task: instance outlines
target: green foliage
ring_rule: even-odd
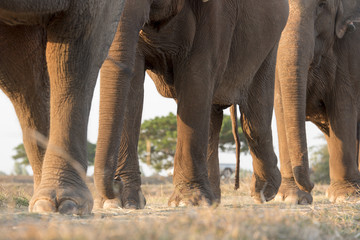
[[[24,166],[22,162],[15,162],[14,167],[13,173],[16,175],[27,176],[29,175],[26,169],[26,168],[25,164]]]
[[[90,166],[94,165],[95,156],[96,150],[96,144],[90,143],[92,142],[87,141],[87,147],[88,161],[88,165]]]
[[[311,160],[312,176],[311,174],[312,180],[316,183],[328,183],[330,182],[329,169],[329,156],[328,149],[326,144],[323,144],[313,149],[310,160]]]
[[[144,121],[141,126],[138,149],[139,158],[144,162],[152,166],[156,171],[160,171],[163,169],[170,169],[173,165],[173,158],[175,154],[176,143],[177,137],[177,128],[176,117],[172,112],[168,116],[162,117],[156,117],[153,119]],[[148,149],[150,143],[151,145],[150,149]]]
[[[147,120],[142,123],[140,133],[138,149],[138,153],[140,160],[152,166],[158,172],[163,169],[167,170],[173,167],[173,160],[175,153],[177,137],[177,128],[176,115],[169,113],[169,115],[162,117],[156,117],[153,119]],[[222,151],[235,151],[235,141],[232,132],[232,128],[230,116],[224,114],[222,129],[221,128],[219,147]],[[249,152],[248,147],[243,132],[239,126],[239,133],[241,144],[241,152]]]
[[[14,204],[15,202],[16,207],[28,207],[29,205],[29,200],[27,198],[20,196],[16,196],[13,198]]]
[[[17,146],[13,149],[16,151],[16,154],[11,157],[17,162],[15,162],[14,171],[16,175],[22,175],[24,174],[22,174],[25,169],[26,172],[25,166],[27,166],[30,164],[23,144],[22,143]],[[90,143],[92,142],[87,141],[88,166],[94,165],[95,154],[96,148],[96,144]],[[28,175],[27,172],[25,175]]]
[[[11,157],[21,165],[29,165],[29,160],[28,158],[23,144],[22,143],[20,144],[13,149],[16,151],[16,154]]]

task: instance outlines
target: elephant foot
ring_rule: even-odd
[[[311,181],[308,172],[308,168],[297,166],[292,169],[294,177],[294,178],[299,189],[305,192],[311,192],[314,186],[314,185]]]
[[[214,193],[214,203],[219,204],[221,203],[221,193],[222,192],[218,191]]]
[[[281,186],[280,187],[278,193],[275,198],[275,200],[279,201],[283,201],[290,204],[297,204],[302,205],[311,204],[313,200],[313,199],[310,193],[300,190],[298,186],[296,184],[294,178],[282,178]]]
[[[212,192],[210,187],[196,186],[192,184],[177,184],[173,193],[168,202],[168,205],[177,207],[180,206],[210,206],[214,204],[215,202],[215,198]]]
[[[120,180],[115,180],[118,182],[119,186],[119,193],[121,201],[121,206],[126,209],[142,209],[144,208],[146,204],[146,200],[143,194],[140,186],[133,186],[130,184],[125,184]]]
[[[112,209],[121,207],[127,209],[143,209],[146,204],[146,200],[143,194],[140,186],[133,186],[130,184],[124,184],[121,178],[117,177],[114,181],[114,186],[115,190],[116,198],[112,199],[105,199],[99,196],[96,197],[94,203],[94,209]]]
[[[332,203],[353,202],[355,203],[360,202],[360,180],[359,180],[351,182],[349,181],[343,181],[331,182],[330,186],[327,190],[326,195]]]
[[[272,171],[267,171],[267,176],[266,174],[265,179],[260,178],[257,174],[254,173],[252,178],[251,187],[251,195],[255,202],[258,203],[263,203],[272,200],[276,195],[280,186],[281,182],[281,176],[280,172],[276,166]]]
[[[90,192],[85,183],[81,184],[74,185],[68,186],[58,186],[62,184],[58,184],[57,186],[47,184],[46,187],[42,184],[37,188],[30,202],[29,207],[29,212],[44,213],[53,213],[58,212],[62,214],[71,215],[73,214],[78,215],[85,215],[90,214],[93,206],[93,201],[92,196]]]
[[[214,202],[219,204],[221,201],[221,193],[220,184],[211,184],[211,188],[214,195]]]
[[[104,209],[104,210],[113,209],[121,208],[121,201],[119,198],[109,199],[105,199],[99,196],[96,196],[94,200],[94,205],[93,209],[95,210]]]

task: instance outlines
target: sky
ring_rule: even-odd
[[[13,107],[11,103],[4,93],[0,90],[0,171],[9,174],[13,172],[13,167],[14,161],[12,157],[15,153],[14,149],[18,144],[22,143],[22,135],[19,123]],[[176,113],[176,102],[172,99],[162,97],[157,91],[154,84],[148,76],[146,76],[145,85],[144,90],[145,88],[144,104],[142,120],[152,119],[157,116],[166,116],[170,112]],[[88,140],[93,143],[95,143],[97,139],[98,129],[98,122],[99,118],[98,114],[99,104],[99,84],[97,84],[95,88],[90,115],[88,129]],[[306,126],[307,131],[308,147],[313,147],[324,142],[318,137],[322,134],[313,123],[307,123]],[[241,168],[252,170],[252,163],[250,155],[245,155],[241,154]],[[220,153],[220,162],[227,163],[235,163],[235,153]],[[277,156],[278,156],[278,143],[275,118],[273,116],[272,124],[274,149]],[[151,170],[142,164],[143,173],[147,175],[151,174]],[[89,167],[88,174],[92,173],[93,169]],[[225,114],[230,114],[229,110],[225,110]]]

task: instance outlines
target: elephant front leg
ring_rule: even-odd
[[[330,158],[329,160],[330,176],[330,186],[327,191],[327,195],[331,202],[354,201],[359,201],[360,197],[360,175],[357,164],[358,159],[357,154],[357,145],[356,147],[357,139],[356,134],[357,124],[354,106],[350,104],[343,104],[346,103],[350,103],[350,99],[348,97],[348,92],[334,94],[338,99],[333,99],[332,106],[328,111],[330,126],[329,136],[327,136],[327,140]],[[341,90],[346,88],[337,88]]]
[[[210,129],[210,133],[207,153],[208,173],[210,184],[215,197],[215,202],[220,202],[221,198],[220,180],[219,157],[219,153],[218,149],[219,143],[219,137],[222,124],[223,116],[223,110],[219,106],[213,105],[212,108],[211,114]]]
[[[48,30],[47,35],[49,39],[46,50],[46,55],[50,79],[50,122],[49,139],[43,162],[41,182],[30,202],[29,209],[33,212],[59,212],[63,214],[76,214],[81,215],[90,213],[93,206],[93,198],[85,182],[87,166],[87,125],[93,92],[99,69],[105,58],[111,38],[105,40],[101,38],[105,33],[101,32],[93,33],[89,36],[88,29],[84,26],[75,29],[87,31],[82,33],[68,33],[67,23],[63,25],[59,24],[57,28]],[[76,37],[76,39],[67,39],[63,42],[63,35]],[[63,26],[63,34],[58,34]],[[104,32],[108,28],[101,28]]]
[[[14,107],[20,123],[23,135],[23,141],[27,156],[32,167],[34,179],[34,189],[36,190],[41,180],[42,164],[45,151],[45,144],[48,136],[49,122],[49,81],[46,67],[45,48],[45,30],[37,26],[17,26],[17,27],[0,24],[0,35],[5,36],[0,43],[1,54],[0,59],[0,87],[10,99]]]
[[[296,183],[294,178],[289,154],[286,134],[282,101],[280,85],[276,77],[275,86],[275,97],[274,104],[277,124],[278,140],[279,148],[280,168],[282,179],[280,187],[277,195],[276,200],[284,201],[293,204],[311,204],[313,199],[310,193],[300,190]]]
[[[212,91],[210,86],[206,85],[210,82],[202,80],[207,78],[204,75],[203,79],[199,79],[199,74],[192,74],[193,71],[198,73],[201,68],[198,63],[194,62],[189,68],[182,72],[181,78],[175,78],[175,85],[178,103],[177,120],[177,131],[178,135],[174,165],[174,174],[173,181],[175,189],[169,201],[169,205],[175,204],[177,206],[181,204],[197,206],[204,203],[208,205],[212,204],[214,200],[214,196],[209,182],[206,161],[209,132],[209,127]],[[206,75],[206,71],[201,72]]]

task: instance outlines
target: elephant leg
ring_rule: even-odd
[[[273,108],[274,92],[274,72],[276,48],[274,48],[257,72],[250,87],[249,86],[247,101],[240,104],[240,107],[242,115],[241,120],[243,131],[247,139],[253,160],[253,166],[254,172],[251,185],[251,194],[255,201],[260,202],[269,201],[274,198],[278,191],[281,181],[281,175],[277,165],[277,158],[273,149],[271,124]]]
[[[130,86],[134,72],[136,57],[136,51],[139,37],[139,33],[149,14],[150,10],[150,4],[140,4],[136,1],[125,1],[125,5],[123,14],[113,41],[110,48],[108,56],[101,69],[100,94],[99,131],[98,137],[95,164],[94,181],[98,194],[107,201],[116,201],[117,195],[114,191],[114,178],[117,165],[119,149],[121,142],[121,138],[128,96],[130,91]]]
[[[212,107],[210,125],[209,141],[208,146],[207,154],[208,174],[211,187],[213,192],[215,196],[215,201],[220,203],[221,197],[220,180],[219,157],[218,147],[219,145],[219,137],[221,129],[223,117],[223,109],[216,105],[213,105]]]
[[[175,88],[178,105],[177,114],[177,133],[178,133],[176,150],[174,162],[174,172],[173,183],[175,187],[174,191],[168,203],[177,206],[180,204],[193,205],[205,204],[210,205],[213,203],[214,197],[209,181],[206,161],[209,132],[210,116],[212,101],[213,86],[211,86],[211,80],[206,67],[207,63],[196,59],[197,54],[194,54],[192,58],[183,65],[177,67],[182,70],[175,74]],[[212,59],[202,55],[204,59]]]
[[[360,152],[359,154],[360,148],[360,144],[359,146],[360,142],[360,124],[358,121],[357,126],[357,140],[356,144],[357,148],[357,155],[358,162],[357,164],[359,172],[360,170]]]
[[[141,175],[138,156],[138,143],[140,131],[143,105],[144,91],[144,82],[145,74],[143,57],[137,56],[135,63],[134,76],[131,82],[129,95],[124,117],[123,128],[120,145],[117,166],[115,174],[114,186],[118,188],[118,198],[106,200],[101,202],[100,208],[108,208],[119,207],[119,199],[121,207],[129,209],[141,209],[145,207],[146,201],[141,189]],[[99,201],[97,198],[95,201]]]
[[[289,153],[288,148],[285,126],[283,108],[282,102],[281,91],[278,77],[276,77],[275,82],[274,106],[275,110],[277,124],[278,140],[279,148],[280,168],[282,180],[276,199],[282,201],[294,204],[311,204],[313,199],[310,193],[300,190],[295,181],[293,174]]]
[[[337,98],[332,100],[332,107],[328,109],[329,122],[330,122],[329,136],[327,136],[327,140],[329,152],[330,186],[327,191],[327,195],[331,202],[339,202],[351,200],[355,200],[358,201],[360,196],[359,192],[360,188],[360,174],[358,170],[357,144],[356,146],[357,138],[356,134],[357,124],[357,120],[355,114],[355,110],[353,105],[348,103],[352,102],[348,97],[348,92],[344,91],[333,95]],[[347,88],[344,87],[340,88],[336,88],[340,91]]]
[[[49,121],[49,80],[46,66],[45,49],[46,45],[45,40],[45,30],[40,27],[20,26],[16,27],[0,24],[0,36],[4,36],[0,41],[1,56],[0,57],[0,87],[10,99],[14,107],[22,129],[25,150],[33,171],[34,181],[34,190],[36,190],[41,180],[41,173],[42,163],[45,152],[45,143],[48,135]]]
[[[88,5],[92,9],[82,8],[82,15],[75,11],[60,16],[64,18],[55,18],[47,30],[47,39],[46,56],[50,80],[50,119],[49,140],[43,162],[41,182],[30,201],[29,208],[31,212],[59,212],[63,214],[89,214],[93,206],[93,198],[85,182],[87,166],[87,127],[93,92],[100,67],[105,59],[115,32],[120,13],[112,15],[108,13],[110,9],[115,8],[118,3],[110,1],[99,5]],[[76,19],[80,16],[88,16],[86,19]]]
[[[85,52],[91,49],[72,41],[67,45],[67,49],[63,49],[64,46],[60,43],[47,43],[47,57],[50,79],[50,121],[49,140],[43,163],[42,174],[42,179],[40,185],[34,194],[30,203],[30,211],[37,212],[54,212],[58,211],[65,214],[86,214],[90,213],[93,203],[91,194],[85,183],[87,166],[86,147],[87,125],[92,95],[96,80],[96,65],[93,65]],[[70,56],[64,59],[62,52],[67,51]]]

